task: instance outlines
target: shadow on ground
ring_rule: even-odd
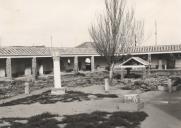
[[[15,100],[10,102],[5,102],[7,103],[0,104],[0,107],[5,106],[9,106],[23,104],[31,104],[39,102],[41,104],[52,104],[58,102],[66,102],[81,101],[94,99],[107,98],[117,98],[118,96],[114,94],[97,94],[85,93],[77,91],[69,91],[65,93],[67,94],[63,95],[51,95],[51,91],[48,91],[37,95],[31,96],[24,98]]]
[[[176,91],[178,92],[174,92],[170,94],[168,93],[164,93],[160,96],[154,99],[153,98],[153,102],[154,100],[153,105],[156,107],[170,115],[176,118],[181,121],[181,90]]]
[[[15,128],[113,128],[117,127],[126,128],[139,128],[140,123],[148,116],[146,113],[142,112],[120,112],[122,111],[112,113],[96,111],[97,112],[95,112],[88,114],[86,113],[74,115],[70,115],[60,116],[48,113],[44,113],[40,115],[35,116],[28,118],[6,118],[0,119],[0,125],[2,121],[8,125],[4,126],[2,124],[1,128],[10,128],[8,127]]]

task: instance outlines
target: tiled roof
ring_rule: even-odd
[[[24,46],[26,47],[6,47],[0,48],[0,54],[1,58],[3,56],[51,56],[51,48],[45,47],[28,47]],[[176,52],[181,52],[181,45],[162,45],[158,46],[146,46],[138,47],[128,48],[124,50],[124,53],[129,54],[139,54],[152,53],[150,54],[159,53]],[[91,48],[79,48],[75,47],[77,48],[52,48],[59,51],[60,56],[63,55],[98,55],[98,54],[95,49]]]
[[[24,46],[26,47],[6,47],[0,48],[0,56],[51,56],[51,48],[45,47],[28,47]],[[59,51],[60,56],[63,55],[97,55],[97,52],[92,48],[52,48]]]
[[[60,54],[63,55],[98,55],[96,51],[94,50],[96,49],[90,48],[67,48],[65,49],[60,49]]]
[[[125,48],[124,52],[122,53],[134,53],[132,54],[139,53],[143,54],[146,53],[151,53],[166,52],[181,52],[181,44],[177,45],[165,45],[149,46],[145,46],[133,47]],[[88,48],[86,49],[90,48],[93,49],[92,44],[92,42],[87,42],[83,43],[76,47],[83,48]]]
[[[45,47],[2,47],[4,48],[0,48],[0,56],[49,56],[50,54],[50,49]]]
[[[124,52],[125,53],[130,53],[134,54],[135,53],[153,53],[164,52],[162,53],[167,52],[178,52],[176,51],[181,52],[181,45],[159,45],[157,46],[145,46],[130,48],[125,49]]]

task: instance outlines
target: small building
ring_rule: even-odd
[[[141,58],[137,57],[132,57],[130,58],[124,62],[118,65],[117,67],[121,69],[121,74],[123,79],[124,75],[124,70],[127,70],[127,75],[130,75],[130,71],[133,70],[144,72],[142,74],[143,78],[146,77],[146,73],[149,69],[150,65],[150,63],[146,61]]]

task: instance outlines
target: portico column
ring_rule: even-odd
[[[78,56],[75,56],[74,59],[74,71],[77,72],[78,72]]]
[[[0,59],[0,77],[5,77],[6,75],[6,69],[4,67],[4,59]]]
[[[34,79],[36,79],[37,71],[37,62],[36,57],[33,57],[32,60],[32,75]]]
[[[95,68],[95,63],[94,60],[95,62],[94,56],[91,56],[91,72],[94,72]]]
[[[163,60],[159,59],[158,64],[158,69],[161,70],[162,70],[162,61]]]
[[[12,79],[12,71],[11,62],[11,58],[9,56],[6,60],[6,73],[8,78]]]

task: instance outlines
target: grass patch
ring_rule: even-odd
[[[12,119],[10,123],[8,118],[1,119],[1,120],[9,123],[11,125],[2,127],[3,128],[10,128],[8,127],[15,128],[61,128],[59,127],[64,128],[112,128],[124,126],[126,128],[138,128],[141,122],[148,116],[146,113],[142,112],[121,112],[123,111],[115,112],[111,113],[107,112],[96,111],[89,114],[85,113],[81,114],[71,115],[60,116],[49,113],[45,113],[28,118],[26,118],[27,122],[26,124],[22,123],[13,123],[17,120],[15,117],[13,122]],[[61,120],[56,120],[58,119],[54,117],[62,117]]]

